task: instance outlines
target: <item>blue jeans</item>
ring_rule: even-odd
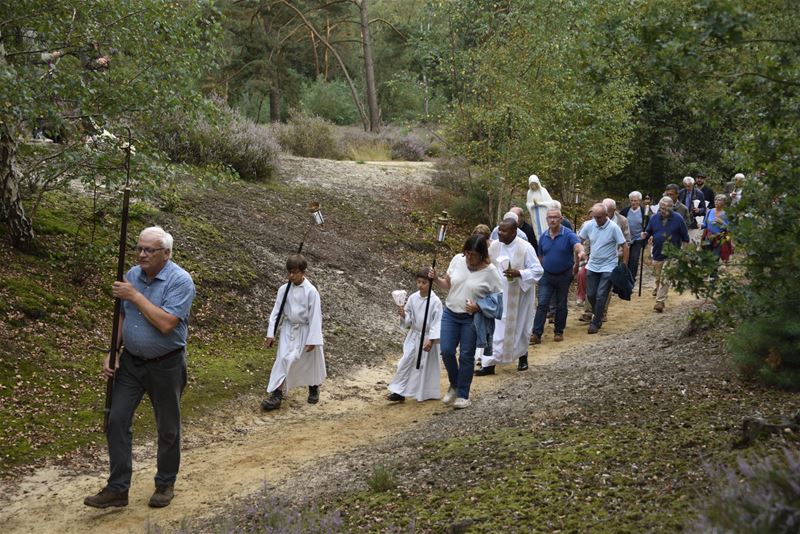
[[[587,269],[587,299],[592,308],[593,312],[592,324],[599,328],[601,327],[607,300],[610,292],[612,272],[594,272]]]
[[[533,333],[541,336],[543,332],[547,314],[551,299],[555,300],[555,308],[556,306],[554,332],[563,334],[566,324],[568,312],[567,303],[569,290],[572,279],[572,270],[567,270],[566,272],[556,275],[545,272],[539,282],[539,303],[536,310],[533,329]]]
[[[628,264],[627,263],[629,269],[633,275],[635,281],[639,273],[641,255],[646,245],[647,241],[643,239],[637,239],[632,241],[630,248]]]
[[[450,386],[456,389],[458,398],[468,399],[473,375],[477,337],[473,322],[473,315],[466,313],[454,313],[445,306],[441,322],[440,337],[440,347],[442,359],[448,375]],[[460,352],[458,362],[455,355],[456,349],[460,344]]]

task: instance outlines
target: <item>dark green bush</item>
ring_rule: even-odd
[[[334,80],[329,82],[319,79],[304,85],[300,101],[300,107],[305,115],[320,117],[338,125],[348,125],[358,122],[359,118],[350,90],[344,81]]]
[[[757,377],[767,384],[790,389],[800,389],[800,322],[797,317],[797,310],[777,307],[775,313],[769,316],[754,317],[744,322],[729,338],[729,349],[734,356],[734,360],[746,376]]]

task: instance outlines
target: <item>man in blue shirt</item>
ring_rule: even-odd
[[[596,334],[602,325],[606,302],[611,288],[611,275],[619,260],[618,255],[618,249],[622,248],[622,261],[627,264],[629,251],[626,239],[621,229],[612,221],[608,217],[607,209],[601,202],[592,206],[592,221],[588,221],[581,229],[579,236],[583,239],[588,241],[591,251],[587,265],[587,298],[593,310],[593,316],[588,328],[588,334]]]
[[[180,399],[187,380],[185,354],[190,308],[195,295],[195,289],[191,276],[171,260],[173,237],[158,226],[143,229],[137,243],[138,265],[129,270],[124,281],[113,283],[112,295],[122,300],[121,337],[124,346],[114,369],[110,368],[109,357],[105,359],[103,372],[107,378],[114,377],[113,392],[108,422],[107,439],[109,449],[110,473],[106,487],[97,494],[85,498],[84,505],[100,508],[127,506],[132,470],[132,434],[130,430],[134,413],[144,394],[148,394],[154,411],[158,434],[157,472],[155,478],[156,490],[149,502],[150,507],[165,507],[171,502],[180,462]]]
[[[664,245],[668,242],[680,249],[682,243],[688,243],[690,239],[688,229],[683,217],[674,211],[674,203],[671,198],[664,196],[659,203],[659,211],[658,215],[651,217],[646,229],[641,235],[643,239],[653,238],[652,250],[654,275],[656,279],[656,302],[653,310],[660,313],[664,310],[670,283],[669,280],[662,276],[663,265],[668,259],[663,252]]]
[[[554,341],[558,342],[562,341],[568,313],[567,304],[569,288],[577,265],[575,257],[582,260],[585,256],[583,246],[575,233],[562,225],[562,215],[560,209],[551,208],[547,212],[546,219],[549,230],[540,236],[540,261],[545,272],[539,282],[539,298],[534,321],[532,340],[535,344],[540,342],[552,295],[555,295],[556,305],[554,332]]]

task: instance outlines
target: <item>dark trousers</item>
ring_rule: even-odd
[[[632,273],[635,281],[639,273],[639,265],[641,258],[641,254],[642,254],[646,244],[646,240],[642,239],[638,239],[633,241],[630,246],[628,264],[628,268]]]
[[[440,335],[440,344],[441,356],[448,375],[450,387],[456,389],[458,398],[468,399],[473,373],[477,340],[477,335],[474,325],[474,319],[472,314],[464,313],[454,313],[445,306],[441,322]],[[460,346],[459,358],[457,362],[455,353],[458,346]]]
[[[610,293],[612,272],[594,272],[587,269],[587,299],[592,307],[593,313],[592,324],[599,328],[602,324],[607,301]]]
[[[107,486],[112,491],[124,491],[129,489],[132,475],[132,422],[134,413],[146,391],[154,410],[158,434],[157,470],[155,478],[155,485],[169,485],[175,483],[180,463],[180,440],[181,434],[180,411],[180,399],[187,380],[185,352],[157,362],[147,363],[123,351],[120,357],[120,365],[115,374],[112,400],[109,417],[107,435],[110,465],[110,473]]]
[[[533,333],[541,336],[543,332],[547,314],[551,303],[551,299],[555,301],[555,323],[554,332],[563,334],[566,324],[568,312],[567,304],[569,291],[572,279],[572,270],[556,275],[545,272],[539,282],[539,299],[534,321]]]

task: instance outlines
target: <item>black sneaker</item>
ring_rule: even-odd
[[[528,359],[527,355],[520,357],[518,363],[517,370],[520,371],[524,371],[528,369]]]
[[[477,376],[481,376],[494,375],[495,373],[495,367],[496,366],[492,365],[490,366],[482,367],[481,369],[475,370],[474,375]]]
[[[318,385],[314,386],[309,386],[309,391],[307,401],[310,404],[315,404],[319,402],[319,386]]]
[[[110,490],[106,487],[95,495],[89,496],[84,499],[84,503],[85,505],[97,508],[119,507],[128,506],[128,490],[118,492]]]
[[[269,411],[277,409],[280,407],[282,400],[282,390],[278,389],[273,391],[268,398],[263,400],[261,404],[262,411]]]
[[[155,490],[148,503],[149,507],[160,508],[165,507],[169,505],[174,496],[174,485],[157,485]]]
[[[405,397],[396,393],[392,392],[386,397],[388,401],[395,402],[403,402],[405,401]]]

